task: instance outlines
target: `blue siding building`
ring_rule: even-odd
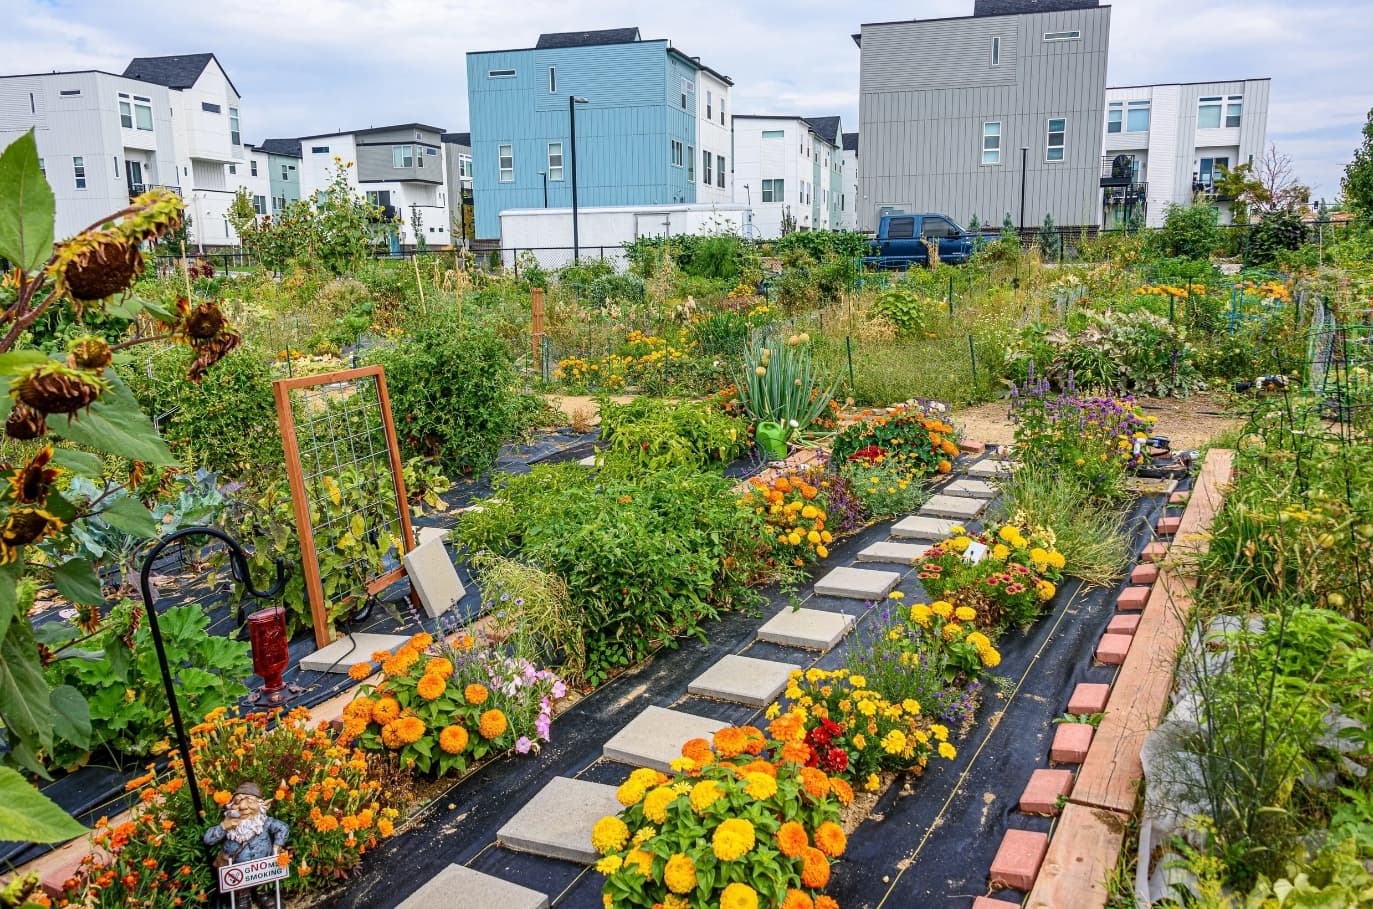
[[[495,241],[500,235],[500,212],[513,208],[571,207],[571,151],[569,97],[586,98],[576,105],[578,203],[583,207],[696,203],[698,101],[695,94],[701,64],[661,40],[641,40],[637,27],[598,31],[541,35],[535,48],[468,53],[467,60],[476,238]]]

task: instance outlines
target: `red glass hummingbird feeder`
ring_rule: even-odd
[[[247,618],[254,672],[264,680],[264,684],[255,697],[255,703],[262,705],[281,705],[287,700],[286,687],[282,676],[290,661],[286,628],[286,617],[284,607],[269,607],[250,614]]]

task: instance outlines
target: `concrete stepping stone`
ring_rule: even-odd
[[[990,500],[995,498],[1000,493],[996,486],[982,479],[962,479],[953,482],[943,488],[942,493],[946,495]]]
[[[925,553],[931,547],[927,545],[887,542],[878,542],[859,552],[856,557],[856,561],[861,562],[895,563],[906,565],[911,565]]]
[[[798,665],[731,654],[724,657],[689,684],[688,690],[690,694],[758,707],[766,706],[775,700],[782,692],[792,671],[800,668]]]
[[[1048,850],[1048,837],[1047,833],[1010,829],[1005,834],[992,863],[990,878],[993,886],[1006,887],[1027,892],[1032,888],[1040,866]]]
[[[951,536],[953,527],[960,526],[957,521],[921,515],[915,515],[903,519],[892,526],[890,533],[893,538],[937,541],[941,541]]]
[[[1060,813],[1059,799],[1065,797],[1070,793],[1073,783],[1073,774],[1070,770],[1040,769],[1034,771],[1026,788],[1020,797],[1019,808],[1022,813],[1049,816],[1056,816]]]
[[[573,778],[555,777],[515,814],[497,833],[498,844],[512,850],[589,865],[597,861],[599,856],[591,845],[591,831],[596,822],[607,815],[617,814],[622,808],[616,797],[617,787]]]
[[[655,706],[649,706],[604,744],[603,755],[607,760],[669,772],[671,761],[681,756],[681,747],[692,738],[712,738],[715,732],[729,724],[725,722]]]
[[[872,601],[883,599],[892,591],[900,580],[901,575],[897,572],[847,567],[840,567],[832,570],[822,578],[815,582],[814,589],[816,595]]]
[[[322,672],[347,673],[354,663],[367,661],[373,652],[381,650],[393,652],[409,641],[409,636],[368,633],[356,633],[350,636],[344,636],[304,657],[300,662],[301,670]]]
[[[416,526],[415,531],[418,542],[417,547],[436,539],[446,541],[450,531],[446,528],[427,526]]]
[[[547,909],[550,904],[548,897],[538,892],[453,863],[438,873],[413,894],[398,905],[397,909],[449,909],[459,900],[465,909]]]
[[[851,615],[822,610],[806,609],[793,610],[788,608],[780,612],[759,629],[756,636],[758,640],[801,649],[828,652],[841,640],[854,624],[855,618]]]
[[[1051,746],[1050,760],[1055,763],[1065,763],[1080,764],[1085,761],[1094,735],[1094,728],[1088,723],[1061,723],[1057,726]]]
[[[959,520],[972,520],[979,516],[987,506],[987,501],[959,496],[939,494],[931,497],[920,509],[919,514],[923,516],[949,518]]]
[[[984,458],[968,466],[965,473],[970,477],[980,478],[1003,477],[1007,476],[1019,466],[1017,462],[993,457],[991,458]]]
[[[590,468],[596,466],[597,455],[593,454],[577,460],[577,463],[581,466]]]

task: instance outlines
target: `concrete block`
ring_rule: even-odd
[[[988,457],[977,461],[969,466],[966,471],[969,477],[984,478],[1004,477],[1008,476],[1019,466],[1017,462],[994,457]]]
[[[958,521],[929,517],[922,514],[905,518],[893,525],[890,531],[892,537],[898,539],[910,539],[934,541],[940,541],[950,537],[952,528],[959,525]]]
[[[1181,524],[1182,516],[1164,516],[1159,519],[1156,526],[1157,532],[1160,536],[1171,536],[1177,533]]]
[[[854,624],[855,618],[850,615],[822,610],[806,609],[793,610],[788,608],[783,610],[762,626],[757,633],[757,640],[808,650],[827,652],[839,642]]]
[[[712,738],[715,732],[729,724],[721,721],[650,705],[607,741],[603,748],[603,755],[606,759],[635,766],[648,767],[665,772],[669,772],[671,761],[681,756],[681,747],[692,738]]]
[[[1133,635],[1138,627],[1141,618],[1139,614],[1122,614],[1112,617],[1106,629],[1106,634],[1118,634]]]
[[[822,578],[815,582],[814,589],[816,595],[872,601],[884,599],[896,586],[901,577],[898,572],[846,567],[840,567],[832,570]]]
[[[509,849],[589,865],[600,858],[591,845],[591,831],[596,822],[605,816],[618,814],[622,807],[616,799],[617,787],[609,785],[564,777],[555,777],[515,814],[497,833],[498,843]]]
[[[976,519],[987,507],[987,500],[967,498],[959,496],[939,494],[931,497],[920,509],[919,514],[924,516],[948,518],[963,521]]]
[[[366,661],[374,651],[385,650],[393,653],[409,640],[409,636],[366,633],[357,633],[338,639],[302,659],[300,665],[302,670],[326,672],[347,673],[354,663]]]
[[[405,570],[417,594],[426,613],[431,619],[439,617],[450,610],[466,593],[443,539],[431,539],[405,554],[402,560]]]
[[[418,545],[422,545],[432,540],[438,539],[446,542],[450,532],[447,528],[421,526],[415,528]]]
[[[943,488],[941,492],[946,495],[990,500],[995,498],[1000,493],[996,486],[982,479],[963,479],[957,480]]]
[[[688,685],[689,694],[758,707],[766,706],[776,700],[786,686],[789,675],[798,665],[731,654],[724,657]]]
[[[547,909],[550,904],[547,895],[459,865],[453,864],[441,871],[398,905],[397,909],[448,909],[458,901],[467,909]]]
[[[1141,561],[1147,563],[1153,563],[1162,562],[1168,551],[1168,544],[1160,541],[1156,541],[1147,544],[1141,554]]]
[[[880,542],[871,545],[858,553],[855,561],[862,562],[894,563],[896,564],[911,565],[929,549],[929,545]]]

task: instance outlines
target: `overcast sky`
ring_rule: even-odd
[[[92,68],[121,72],[130,57],[214,51],[244,98],[242,124],[247,141],[419,120],[457,132],[468,127],[464,56],[467,51],[532,46],[540,32],[638,26],[645,38],[663,38],[735,80],[734,112],[843,116],[845,130],[857,130],[858,49],[850,38],[861,22],[971,14],[973,0],[926,0],[909,6],[865,0],[751,0],[713,8],[694,3],[632,3],[625,0],[424,0],[245,0],[184,3],[150,0],[0,0],[0,73]],[[1370,55],[1373,42],[1373,5],[1367,0],[1211,0],[1117,0],[1114,4],[1108,83],[1118,85],[1263,77],[1273,78],[1268,139],[1295,159],[1297,175],[1315,188],[1315,198],[1333,198],[1373,101]]]

